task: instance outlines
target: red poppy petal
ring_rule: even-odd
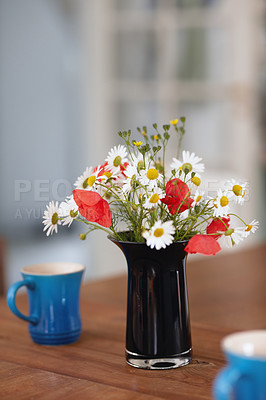
[[[94,206],[100,201],[101,197],[97,192],[85,190],[77,189],[76,188],[73,192],[73,196],[75,201],[79,208],[82,205],[91,206],[89,207]]]
[[[194,235],[189,241],[184,250],[188,253],[192,254],[196,253],[200,253],[206,255],[214,255],[219,252],[221,248],[217,241],[211,236],[203,235]]]
[[[221,220],[217,218],[212,220],[212,221],[208,226],[206,230],[207,234],[214,234],[220,232],[225,232],[226,230],[229,227],[230,217],[225,217],[220,219],[222,219],[222,222]],[[218,234],[216,235],[212,235],[212,237],[216,239],[222,235]],[[227,228],[225,227],[227,226]]]
[[[79,208],[79,212],[86,220],[90,222],[94,222],[105,227],[109,227],[112,225],[111,214],[110,208],[108,202],[101,197],[97,192],[75,189],[73,192],[73,196],[75,201]]]

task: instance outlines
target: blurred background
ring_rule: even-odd
[[[260,220],[260,230],[244,242],[244,246],[253,246],[265,240],[266,152],[266,109],[266,3],[260,0],[10,0],[0,0],[0,234],[5,278],[3,282],[6,288],[20,278],[19,269],[25,265],[48,261],[75,261],[86,265],[86,279],[92,279],[127,271],[122,253],[100,232],[95,232],[83,243],[77,235],[85,230],[78,222],[69,229],[60,227],[60,234],[47,237],[42,231],[42,215],[46,205],[51,200],[62,201],[71,192],[73,183],[87,166],[101,164],[112,146],[120,143],[116,131],[131,129],[134,133],[137,126],[167,123],[183,115],[187,118],[187,133],[182,147],[202,157],[206,167],[206,190],[210,191],[224,180],[233,177],[248,180],[248,200],[239,212],[249,222],[254,218]]]

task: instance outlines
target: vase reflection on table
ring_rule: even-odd
[[[126,342],[126,358],[128,363],[134,367],[148,369],[165,369],[174,368],[188,364],[191,360],[191,338],[185,267],[187,254],[184,250],[187,241],[174,243],[166,248],[161,250],[151,249],[144,243],[121,242],[109,237],[123,252],[127,260],[128,274],[127,317]]]

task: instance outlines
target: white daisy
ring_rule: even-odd
[[[229,196],[227,191],[223,191],[220,189],[218,189],[217,196],[213,199],[213,203],[214,207],[213,214],[214,217],[224,217],[228,215],[229,211]]]
[[[89,186],[88,185],[88,178],[92,175],[93,171],[93,169],[91,166],[90,168],[86,167],[86,168],[82,175],[78,177],[74,184],[74,186],[78,189],[88,189],[91,187]]]
[[[192,208],[193,208],[197,205],[201,204],[204,200],[204,191],[198,190],[196,190],[195,194],[192,196],[191,196],[193,199],[194,200],[192,204]]]
[[[259,221],[258,221],[254,219],[251,223],[247,225],[245,230],[249,235],[250,231],[251,233],[255,233],[255,232],[259,227]]]
[[[165,195],[161,189],[159,188],[155,188],[153,192],[151,193],[150,194],[143,205],[144,208],[149,209],[156,207],[157,207],[160,202],[160,199],[164,197]]]
[[[244,239],[248,236],[248,232],[245,231],[243,227],[239,227],[233,228],[230,227],[221,236],[217,239],[221,247],[221,248],[225,248],[235,246],[233,245],[238,244]]]
[[[72,224],[73,220],[77,217],[78,213],[78,207],[75,201],[74,200],[73,195],[69,196],[68,196],[64,202],[61,202],[59,209],[59,216],[63,218],[62,221],[62,225],[68,225],[68,227]]]
[[[163,181],[163,177],[159,172],[157,169],[152,167],[153,168],[147,168],[140,171],[139,175],[140,175],[139,179],[141,184],[151,190],[158,186],[158,183],[162,183]]]
[[[243,204],[246,199],[247,188],[248,184],[247,182],[242,182],[232,179],[226,183],[226,186],[229,192],[230,196],[231,199],[235,202],[239,204]]]
[[[113,172],[114,171],[120,170],[120,165],[125,163],[128,162],[127,155],[127,150],[125,146],[123,145],[117,145],[119,146],[114,146],[109,152],[107,158],[105,159]]]
[[[129,192],[132,190],[134,182],[137,180],[139,175],[137,169],[134,165],[128,165],[124,171],[123,172],[123,173],[125,176],[123,183],[122,190],[124,193]]]
[[[152,164],[153,167],[155,162],[151,161],[151,157],[150,153],[145,153],[144,158],[143,155],[139,151],[137,155],[133,154],[131,154],[131,157],[132,163],[136,168],[139,172],[142,168],[143,169],[148,166],[149,168]]]
[[[201,158],[196,156],[194,152],[190,154],[189,151],[183,151],[182,154],[183,159],[181,161],[173,157],[173,161],[170,166],[172,169],[179,170],[183,171],[184,173],[191,174],[192,172],[199,173],[204,172],[204,164],[199,162],[203,159]]]
[[[50,233],[51,234],[55,231],[57,234],[57,226],[61,224],[61,222],[59,219],[59,211],[58,202],[54,203],[54,201],[52,201],[46,206],[46,210],[44,212],[43,219],[42,223],[45,225],[43,231],[47,230],[46,234],[48,237]]]
[[[157,250],[164,248],[172,243],[174,238],[173,236],[175,232],[175,229],[173,225],[172,221],[167,221],[163,223],[161,221],[157,221],[152,228],[148,231],[144,231],[142,235],[146,240],[146,244],[153,249],[154,247]]]

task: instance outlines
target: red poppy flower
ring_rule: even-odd
[[[90,222],[94,222],[105,227],[109,227],[112,225],[111,214],[110,208],[108,202],[101,197],[97,192],[75,189],[73,192],[74,199],[79,208],[79,212],[82,216],[86,218],[86,220]]]
[[[181,179],[175,178],[167,182],[165,189],[166,195],[161,201],[168,206],[169,211],[173,216],[176,212],[181,213],[191,207],[193,200],[189,196],[190,192],[188,186]]]
[[[217,218],[213,219],[211,223],[208,225],[206,230],[207,234],[213,234],[217,233],[216,235],[212,235],[212,237],[216,239],[220,237],[222,235],[217,232],[225,232],[229,226],[230,218],[231,217],[225,217],[221,218],[221,220]]]
[[[192,237],[189,241],[184,250],[188,253],[192,254],[196,253],[200,253],[206,255],[214,255],[222,249],[216,239],[215,240],[212,236],[204,235],[199,234]]]

